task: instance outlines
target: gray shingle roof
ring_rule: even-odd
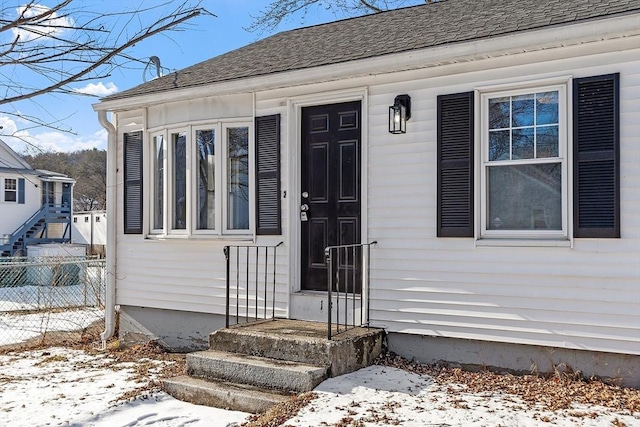
[[[447,44],[491,37],[522,31],[608,17],[614,15],[640,12],[640,1],[636,0],[445,0],[440,2],[406,8],[304,28],[279,33],[246,46],[105,98],[110,100],[251,77],[340,63]]]

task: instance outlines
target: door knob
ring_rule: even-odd
[[[303,212],[305,212],[309,210],[309,206],[307,204],[303,204],[300,206],[300,210]]]

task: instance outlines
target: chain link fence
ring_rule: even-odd
[[[0,349],[41,345],[65,344],[95,337],[97,332],[104,329],[105,268],[106,264],[104,259],[81,257],[34,257],[22,258],[0,258]]]

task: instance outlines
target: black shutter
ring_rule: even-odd
[[[255,121],[256,151],[256,226],[258,235],[282,235],[281,228],[280,169],[280,114],[268,116],[257,117]]]
[[[142,232],[142,171],[142,132],[124,133],[124,234],[141,234]]]
[[[473,199],[474,195],[473,165],[474,141],[474,92],[456,94],[442,95],[437,98],[438,117],[437,140],[438,140],[437,153],[437,237],[474,237]]]
[[[619,150],[619,74],[606,75],[576,79],[573,83],[573,140],[574,148],[573,152],[574,218],[574,236],[586,238],[615,238],[620,237]]]

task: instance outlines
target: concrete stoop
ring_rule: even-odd
[[[163,387],[167,393],[179,399],[197,404],[255,413],[263,412],[271,406],[287,399],[293,394],[312,390],[325,379],[345,374],[370,365],[381,352],[384,331],[378,329],[356,328],[334,336],[332,340],[326,339],[326,324],[303,321],[277,319],[241,325],[216,331],[210,335],[210,349],[188,354],[186,360],[188,376],[177,377],[164,381]]]

